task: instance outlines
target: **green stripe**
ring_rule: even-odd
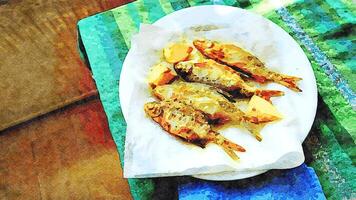
[[[254,6],[263,2],[263,0],[250,0],[250,1],[252,5],[253,6]]]
[[[295,3],[296,4],[292,4],[287,7],[288,10],[309,35],[313,37],[328,32],[328,31],[338,27],[339,25],[338,23],[334,22],[326,12],[317,4],[314,1],[308,0],[307,1]]]
[[[212,2],[209,0],[188,0],[188,2],[191,6],[195,6],[200,5],[198,6],[203,5],[212,5]]]
[[[121,71],[122,64],[128,49],[124,42],[120,31],[111,12],[106,12],[96,17],[96,21],[94,24],[96,25],[95,30],[90,33],[93,34],[97,33],[101,35],[98,38],[100,43],[94,43],[101,46],[94,49],[103,50],[103,51],[99,53],[105,55],[105,59],[100,60],[96,66],[99,68],[100,72],[94,72],[95,78],[99,78],[95,74],[103,73],[108,72],[108,74],[105,74],[105,79],[115,84],[119,80],[119,76]],[[123,144],[125,133],[121,131],[119,132],[113,132],[114,138],[119,144]],[[121,121],[125,121],[124,120],[121,113],[121,109],[118,105],[120,111],[115,113]],[[122,157],[123,155],[124,145],[118,145],[117,147]],[[99,83],[104,83],[103,81]],[[105,83],[103,87],[105,87]],[[103,66],[103,68],[100,67]]]
[[[334,65],[339,71],[342,75],[345,80],[346,80],[353,91],[356,91],[356,82],[353,80],[356,80],[356,62],[354,62],[355,59],[356,47],[352,41],[345,38],[341,38],[339,39],[331,39],[318,42],[318,47],[325,52]]]
[[[322,41],[324,40],[333,39],[337,39],[343,37],[345,37],[349,39],[354,41],[356,38],[356,37],[353,33],[355,32],[354,28],[355,25],[351,23],[346,23],[344,24],[343,24],[339,27],[337,29],[331,30],[326,34],[323,34],[322,37],[318,37],[317,39]]]
[[[326,45],[330,47],[333,46],[337,48],[335,49],[330,49],[330,51],[329,52],[331,57],[338,57],[340,53],[343,53],[346,54],[342,57],[353,57],[353,55],[345,55],[347,54],[351,54],[349,53],[355,52],[356,47],[354,45],[354,41],[348,37],[338,37],[340,38],[335,37],[334,38],[330,38],[323,40],[328,44]]]
[[[130,48],[131,43],[131,39],[132,35],[138,32],[138,23],[133,20],[136,19],[132,17],[129,13],[130,13],[127,8],[126,6],[124,7],[120,7],[119,9],[115,9],[111,11],[115,19],[116,24],[119,26],[120,26],[120,30],[124,39],[125,43],[128,48]]]
[[[352,33],[352,29],[353,25],[347,23],[339,24],[344,20],[340,18],[334,9],[328,4],[323,1],[317,0],[318,4],[310,1],[305,1],[309,4],[303,3],[298,4],[288,7],[296,15],[294,16],[299,16],[299,23],[303,26],[305,31],[310,35],[314,35],[314,40],[319,48],[329,57],[333,64],[334,64],[335,68],[339,70],[343,77],[345,77],[352,90],[356,91],[356,83],[353,81],[356,77],[350,68],[352,68],[352,65],[348,67],[344,64],[341,63],[346,62],[350,58],[346,58],[342,55],[352,56],[352,52],[351,55],[352,49],[347,50],[344,54],[340,54],[336,56],[332,55],[339,51],[342,52],[345,45],[339,45],[330,40],[326,40],[327,38],[344,37],[349,37]],[[351,38],[349,39],[343,39],[342,43],[350,43]],[[302,8],[305,10],[298,10]],[[313,13],[318,13],[317,15]]]
[[[354,15],[355,17],[356,15],[356,3],[355,5],[354,1],[346,0],[341,0],[341,3],[347,7],[347,11]]]
[[[185,8],[190,7],[190,5],[188,1],[186,0],[171,0],[171,3],[172,7],[175,11]]]
[[[351,198],[353,188],[355,188],[355,182],[352,180],[355,180],[355,168],[352,164],[350,159],[346,155],[340,148],[331,130],[327,127],[326,122],[321,120],[317,120],[313,126],[313,130],[305,141],[305,146],[312,155],[313,159],[308,165],[312,166],[315,170],[322,184],[323,190],[327,198],[334,199]]]
[[[101,37],[102,39],[110,41],[109,42],[104,43],[104,49],[109,49],[107,52],[108,55],[113,56],[110,58],[111,62],[117,60],[117,62],[113,63],[113,74],[115,78],[115,80],[119,80],[122,65],[128,51],[128,47],[125,42],[125,40],[121,32],[121,27],[117,24],[112,12],[106,12],[101,15],[100,15],[103,19],[98,21],[98,25],[102,23],[102,27],[107,29],[106,31],[101,33],[103,34],[106,32],[110,34],[110,39],[109,38]],[[118,58],[118,60],[116,59],[114,58]]]
[[[356,124],[354,123],[356,120],[356,113],[349,104],[346,100],[341,94],[325,73],[313,59],[309,52],[306,51],[305,47],[301,46],[311,62],[315,76],[316,76],[318,89],[319,93],[322,97],[325,102],[328,106],[335,117],[339,122],[347,131],[355,142],[356,134]]]
[[[347,53],[343,53],[338,57],[332,58],[330,59],[342,75],[343,79],[347,81],[348,84],[353,91],[356,91],[356,62],[355,64],[356,57],[348,54]],[[334,48],[334,46],[329,46],[329,48]]]
[[[136,2],[128,4],[125,6],[121,8],[124,9],[126,13],[128,13],[131,18],[133,21],[135,25],[135,26],[137,30],[140,25],[140,24],[142,21],[141,17],[138,13],[137,7],[135,5],[138,3]]]
[[[346,153],[348,157],[347,159],[351,161],[354,166],[356,163],[356,152],[355,143],[354,143],[352,138],[345,128],[337,121],[335,117],[325,103],[320,97],[319,99],[319,103],[317,113],[318,111],[317,117],[316,115],[317,120],[319,120],[323,121],[326,125],[332,132],[334,134],[334,138],[340,146],[345,153]]]
[[[251,2],[248,0],[237,0],[237,1],[239,5],[239,7],[243,8],[247,8],[247,7],[251,6]]]
[[[132,4],[133,9],[130,10],[130,13],[131,11],[133,15],[138,16],[139,22],[142,23],[151,23],[151,21],[149,19],[148,9],[144,6],[144,4],[142,0],[138,0]]]
[[[119,102],[119,97],[117,94],[118,89],[117,78],[113,76],[112,69],[113,67],[110,60],[107,56],[107,52],[105,50],[107,43],[102,46],[103,42],[101,35],[104,27],[98,26],[101,19],[95,16],[79,21],[78,26],[80,30],[84,45],[89,56],[88,58],[93,67],[92,69],[94,77],[96,81],[96,85],[99,91],[100,97],[109,122],[109,127],[114,140],[117,145],[121,158],[123,158],[123,147],[125,135],[126,124],[122,114]],[[135,199],[147,199],[152,195],[153,189],[153,182],[149,179],[129,179],[130,188],[139,188],[132,191],[132,194]],[[146,186],[142,190],[140,189],[143,185]],[[123,164],[123,159],[120,160]]]
[[[345,80],[347,80],[350,86],[353,91],[356,91],[356,70],[355,55],[353,55],[349,52],[356,52],[356,47],[352,41],[345,39],[340,39],[338,40],[327,40],[323,43],[320,43],[320,47],[325,51],[327,51],[327,53],[330,59],[331,60],[342,75]]]
[[[325,14],[329,16],[334,22],[340,24],[346,23],[348,22],[344,20],[344,19],[340,17],[334,8],[324,0],[314,0],[316,1],[315,3],[321,7],[319,8],[322,8],[324,10]]]
[[[148,11],[149,21],[152,23],[156,21],[160,18],[164,16],[165,16],[165,12],[163,10],[159,1],[157,0],[143,0],[143,3],[146,8],[148,8]]]
[[[174,10],[171,5],[169,1],[165,0],[159,0],[159,1],[164,12],[167,14],[174,12]]]
[[[96,78],[97,87],[100,91],[104,89],[108,84],[115,87],[114,83],[117,82],[113,79],[110,62],[104,49],[105,48],[99,47],[98,49],[98,45],[103,45],[99,35],[100,34],[96,29],[97,27],[92,25],[97,23],[95,18],[91,17],[81,21],[79,21],[78,26],[79,26],[83,42],[86,48],[86,51],[89,56],[88,59],[92,66],[97,66],[92,68],[92,70],[95,80]],[[111,109],[108,104],[104,103],[107,98],[104,94],[100,100],[103,101],[103,105],[105,109],[111,111]],[[111,112],[106,112],[110,122],[112,117]],[[116,137],[114,137],[115,142],[119,145],[120,140]],[[107,77],[106,82],[101,82],[102,77]],[[116,105],[117,109],[120,110],[119,105]],[[95,75],[99,73],[101,75]],[[116,127],[110,127],[114,129]],[[112,131],[116,134],[117,132]],[[106,84],[99,84],[104,83]],[[122,119],[124,118],[119,118]]]
[[[356,66],[355,59],[356,61],[356,56],[351,57],[350,59],[346,60],[344,60],[344,64],[348,66],[352,71],[353,78],[355,76],[356,72]],[[355,85],[355,81],[356,79],[354,78],[350,79],[352,78],[349,79],[351,83],[353,81]]]
[[[228,5],[235,7],[241,7],[239,2],[235,0],[224,0],[224,2],[227,6]]]
[[[326,3],[335,10],[338,16],[348,23],[355,22],[356,19],[355,14],[356,13],[352,13],[352,10],[348,9],[346,5],[338,0],[325,0]]]

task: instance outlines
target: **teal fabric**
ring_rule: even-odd
[[[305,0],[291,1],[283,7],[273,10],[266,1],[254,0],[141,0],[80,20],[78,26],[81,53],[87,60],[91,68],[108,121],[111,132],[116,144],[121,158],[123,158],[124,144],[126,124],[122,114],[118,95],[119,77],[123,61],[130,47],[130,40],[132,35],[137,32],[140,23],[152,23],[158,19],[170,13],[190,6],[219,4],[239,7],[260,13],[280,26],[292,36],[301,46],[311,62],[317,81],[319,96],[319,102],[317,114],[312,130],[304,143],[304,150],[308,159],[306,163],[314,169],[319,178],[326,197],[331,199],[356,198],[355,190],[356,186],[355,167],[356,151],[355,147],[356,127],[356,102],[355,91],[356,87],[355,44],[355,34],[354,29],[356,8],[352,1],[342,0]],[[157,189],[156,184],[152,179],[128,179],[134,199],[151,199]]]

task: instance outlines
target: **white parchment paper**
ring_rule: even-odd
[[[268,24],[256,22],[253,27],[249,22],[241,21],[228,27],[217,27],[218,29],[206,31],[195,31],[190,29],[180,32],[173,32],[151,25],[141,25],[139,33],[132,38],[130,60],[126,62],[127,68],[126,73],[134,84],[134,89],[121,91],[129,101],[127,123],[124,164],[124,177],[129,178],[154,177],[165,176],[207,174],[226,172],[237,172],[292,168],[298,166],[304,161],[304,157],[301,145],[305,135],[300,133],[300,128],[303,124],[303,109],[301,104],[305,101],[305,92],[297,93],[277,84],[271,83],[267,85],[265,89],[277,89],[285,92],[285,96],[273,99],[273,103],[284,117],[281,121],[269,124],[261,131],[263,139],[260,143],[244,129],[234,128],[225,129],[220,131],[224,136],[245,148],[246,152],[242,153],[238,152],[241,161],[235,162],[218,146],[210,143],[205,149],[185,143],[163,131],[160,126],[145,115],[143,108],[145,103],[156,100],[151,96],[146,79],[148,70],[151,66],[160,62],[163,48],[169,44],[183,39],[190,43],[193,39],[203,38],[236,44],[251,52],[259,58],[271,69],[279,72],[304,78],[305,71],[300,67],[304,66],[297,60],[293,60],[294,55],[288,55],[288,49],[270,29]],[[302,89],[307,88],[308,81],[303,80],[298,84]]]

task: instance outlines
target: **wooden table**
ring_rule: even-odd
[[[89,70],[81,60],[77,51],[76,24],[78,20],[87,16],[127,3],[127,0],[52,0],[48,1],[36,0],[20,1],[19,0],[0,1],[0,141],[0,199],[132,199],[127,182],[123,177],[118,153],[109,131],[105,115]]]

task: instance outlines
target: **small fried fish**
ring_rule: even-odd
[[[244,148],[228,140],[218,133],[212,130],[205,117],[203,113],[184,103],[175,99],[176,100],[172,100],[157,102],[149,102],[144,105],[144,109],[147,115],[149,116],[156,122],[166,131],[170,134],[174,136],[178,137],[186,141],[197,145],[203,148],[210,142],[214,143],[222,147],[224,150],[232,159],[237,160],[239,159],[234,151],[245,152]]]
[[[303,91],[296,85],[298,81],[302,80],[302,78],[281,74],[270,70],[266,68],[262,62],[257,58],[248,52],[239,47],[232,44],[225,44],[214,41],[204,40],[194,40],[193,44],[203,55],[220,63],[227,65],[235,70],[242,72],[253,78],[253,80],[260,83],[264,83],[267,81],[272,81],[280,84],[294,91],[301,92]]]
[[[239,73],[227,66],[221,64],[211,59],[207,59],[199,62],[194,61],[178,62],[174,67],[175,70],[185,81],[202,83],[210,85],[233,94],[239,93],[246,97],[250,97],[255,94],[268,100],[273,96],[281,96],[285,94],[281,91],[273,90],[263,90],[252,87],[245,83],[245,81],[240,77]]]
[[[178,82],[174,82],[174,83],[167,85],[158,86],[152,90],[153,95],[157,97],[160,100],[178,99],[186,104],[190,105],[206,114],[206,115],[210,124],[222,125],[227,123],[231,123],[233,125],[241,125],[251,132],[259,141],[263,139],[256,128],[256,125],[272,121],[276,119],[269,119],[268,117],[258,118],[255,117],[251,118],[247,117],[241,110],[232,103],[227,100],[224,96],[219,93],[212,87],[204,84],[196,83]]]

